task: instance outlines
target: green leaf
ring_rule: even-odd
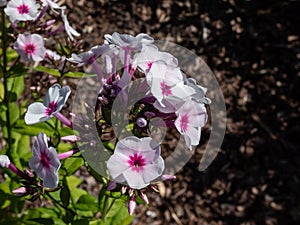
[[[75,220],[70,224],[73,225],[89,225],[89,223],[90,225],[89,220],[85,219],[78,219],[80,220]]]
[[[84,211],[93,211],[91,212],[96,213],[98,211],[97,202],[96,198],[88,194],[84,195],[82,195],[76,203],[75,206],[76,209]]]
[[[24,135],[22,135],[19,140],[18,146],[17,150],[19,158],[24,162],[21,164],[25,165],[25,163],[27,164],[29,159],[31,156],[32,155],[30,149],[30,136]]]
[[[76,172],[84,163],[84,160],[81,158],[71,158],[73,157],[65,159],[63,165],[67,172],[67,176],[69,176]]]
[[[73,148],[73,145],[69,143],[60,142],[56,149],[57,149],[58,152],[65,152]]]
[[[18,57],[18,56],[17,52],[13,49],[8,49],[6,53],[7,57],[7,59],[10,63],[11,62],[17,59]]]
[[[24,77],[22,76],[18,76],[20,77],[10,78],[8,80],[8,89],[11,93],[15,93],[16,94],[16,98],[19,99],[23,92],[25,87],[24,81]],[[11,101],[16,101],[13,99],[11,99]]]
[[[127,225],[131,223],[133,217],[129,215],[128,210],[125,204],[125,201],[121,200],[122,199],[119,199],[115,200],[111,208],[106,216],[105,225]],[[110,198],[109,204],[111,204],[111,200]]]
[[[10,102],[8,106],[9,108],[10,124],[11,125],[12,125],[19,120],[20,114],[19,108],[15,102]],[[4,122],[7,121],[6,111],[7,109],[3,111],[1,111],[0,116],[0,120]]]
[[[53,225],[54,223],[53,219],[47,218],[33,218],[35,219],[30,219],[30,221],[33,221],[39,224],[48,225]]]
[[[17,65],[13,65],[15,66],[9,70],[8,71],[8,77],[16,77],[23,76],[27,74],[28,70],[29,69],[25,68],[23,64],[15,64]]]
[[[2,82],[0,82],[0,101],[3,101],[4,99],[5,89],[4,91],[4,86]]]
[[[74,135],[74,130],[69,127],[64,127],[59,130],[60,134],[61,137],[69,135]]]
[[[60,198],[62,202],[62,203],[66,208],[69,205],[70,201],[70,191],[69,189],[66,181],[63,182],[63,187],[60,192]]]
[[[2,190],[0,188],[0,209],[3,209],[9,206],[10,205],[10,201],[8,197],[7,193],[6,193]]]
[[[10,124],[12,125],[17,121],[19,120],[20,116],[19,106],[14,102],[10,102],[9,105],[10,120]]]
[[[31,136],[37,136],[40,132],[44,132],[47,136],[54,136],[56,131],[54,129],[50,124],[51,123],[47,123],[48,121],[47,122],[39,123],[31,125],[26,125],[24,120],[19,120],[15,125],[13,128],[13,131],[18,132],[16,133],[25,134]]]
[[[82,183],[82,180],[79,178],[72,175],[73,176],[70,176],[66,177],[68,185],[70,190],[72,190],[71,193],[71,197],[74,203],[75,202],[80,198],[80,196],[87,194],[87,192],[81,189],[77,188],[78,185]]]
[[[96,76],[95,74],[87,74],[83,72],[75,72],[72,71],[65,73],[64,76],[72,78],[81,78],[85,76],[91,76],[89,77]]]
[[[32,70],[40,72],[43,72],[53,76],[60,77],[61,74],[60,73],[57,69],[49,68],[42,66],[36,66],[38,67],[33,67]]]
[[[66,211],[66,214],[63,218],[63,220],[67,223],[69,223],[73,221],[76,214],[73,210],[69,209]]]

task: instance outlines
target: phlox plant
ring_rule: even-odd
[[[177,58],[167,52],[162,52],[155,44],[153,38],[146,34],[129,35],[116,33],[104,35],[105,41],[87,51],[81,49],[80,35],[69,22],[67,17],[68,9],[54,0],[0,0],[1,14],[0,113],[1,135],[0,166],[3,176],[0,180],[0,224],[130,224],[137,204],[151,205],[146,193],[157,190],[157,183],[176,178],[174,174],[165,173],[165,161],[162,154],[161,142],[153,137],[151,121],[159,117],[158,127],[163,126],[169,129],[175,129],[183,138],[188,151],[199,144],[202,127],[206,124],[208,117],[205,104],[210,104],[211,100],[205,96],[207,89],[201,86],[192,78],[188,78],[180,68]],[[85,75],[97,77],[98,92],[93,93],[96,97],[95,107],[85,103],[84,108],[92,113],[93,119],[87,118],[84,114],[72,112],[69,106],[75,89],[68,86],[69,79],[84,79]],[[77,175],[84,166],[96,180],[100,187],[97,196],[79,187],[84,180]],[[127,126],[115,121],[123,120],[122,110],[128,108]],[[94,139],[89,129],[92,125],[96,127],[98,139]],[[132,87],[139,100],[134,100],[128,91]],[[82,70],[87,67],[92,68],[92,74],[86,75]],[[104,166],[101,173],[97,169],[100,164]],[[101,154],[100,161],[95,160],[95,156]],[[116,109],[113,102],[118,102]],[[97,145],[97,140],[103,144]]]

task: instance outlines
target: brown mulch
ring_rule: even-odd
[[[102,44],[104,34],[114,32],[136,34],[144,32],[160,40],[168,40],[192,50],[203,58],[216,75],[224,94],[227,110],[227,130],[221,150],[218,156],[206,171],[200,173],[197,169],[201,155],[197,152],[189,162],[177,175],[177,180],[166,182],[160,186],[160,194],[149,192],[150,202],[149,208],[140,205],[136,211],[136,217],[132,224],[137,225],[150,224],[155,225],[166,224],[170,225],[193,224],[259,224],[299,224],[300,220],[300,148],[299,100],[300,94],[300,64],[299,27],[300,21],[299,12],[300,6],[299,2],[278,0],[266,1],[237,1],[233,0],[215,1],[194,0],[188,1],[169,0],[161,1],[142,1],[66,0],[65,3],[71,8],[69,16],[71,22],[82,35],[86,50],[97,44]],[[203,135],[204,141],[207,135],[204,131]]]
[[[144,32],[159,40],[167,40],[188,48],[204,59],[216,76],[224,94],[227,110],[227,131],[220,152],[215,160],[206,171],[200,173],[197,169],[201,158],[201,152],[197,151],[192,158],[177,175],[177,180],[159,184],[160,193],[148,192],[150,203],[148,208],[142,205],[137,207],[133,225],[181,225],[206,224],[215,225],[251,225],[300,224],[300,126],[299,122],[300,106],[300,48],[299,44],[300,2],[295,0],[271,0],[265,1],[243,0],[225,0],[221,1],[205,0],[164,0],[159,1],[147,0],[143,1],[133,0],[129,1],[113,0],[65,0],[63,4],[68,4],[70,23],[81,33],[84,41],[83,46],[85,50],[97,44],[102,44],[104,34],[114,32],[136,34]],[[97,195],[100,185],[83,169],[76,174],[85,178],[82,187]],[[205,144],[210,134],[205,129],[202,135],[201,146]],[[167,140],[170,146],[174,143],[171,135]]]

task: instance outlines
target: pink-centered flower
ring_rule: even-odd
[[[40,35],[36,34],[32,34],[26,33],[24,34],[19,34],[18,38],[14,44],[14,48],[16,51],[20,56],[22,60],[27,61],[37,61],[35,62],[41,61],[44,59],[46,52],[46,48],[45,50],[43,38]]]
[[[33,157],[29,160],[29,165],[30,167],[37,175],[43,182],[43,186],[47,188],[56,188],[58,184],[58,168],[59,170],[61,164],[60,163],[56,150],[52,147],[48,147],[47,138],[45,134],[41,132],[36,139],[36,140],[32,148]]]
[[[16,20],[21,21],[35,20],[38,14],[38,10],[40,6],[41,5],[37,4],[35,0],[12,0],[8,2],[7,6],[4,10],[6,14],[7,15],[8,15],[11,22],[15,22]]]
[[[166,52],[162,52],[158,50],[158,49],[155,45],[151,44],[143,44],[141,52],[135,54],[133,61],[133,65],[136,69],[136,67],[140,70],[146,74],[151,68],[153,64],[159,61],[163,61],[166,65],[170,67],[174,67],[174,68],[178,66],[178,62],[176,58],[172,55]]]
[[[194,146],[198,145],[200,140],[201,134],[201,127],[202,127],[206,124],[207,118],[207,113],[204,104],[198,103],[192,100],[190,100],[186,102],[176,111],[177,118],[175,121],[175,125],[177,129],[184,137],[186,144],[189,148],[191,150],[192,150],[192,146]]]
[[[139,50],[142,48],[142,44],[149,44],[153,42],[155,40],[147,34],[141,33],[134,37],[134,36],[127,34],[120,34],[116,32],[115,32],[111,35],[108,34],[104,35],[104,36],[107,41],[119,47],[124,50],[128,50],[131,51],[135,50]]]
[[[104,54],[109,51],[110,51],[110,48],[108,44],[102,44],[104,45],[99,45],[92,47],[89,51],[78,54],[78,55],[73,53],[71,58],[66,59],[71,62],[79,64],[78,65],[78,67],[82,66],[85,64],[92,64],[99,56]]]
[[[183,74],[178,67],[174,67],[168,66],[165,62],[161,61],[156,61],[151,67],[149,71],[146,76],[147,82],[151,88],[151,94],[158,100],[154,104],[155,107],[161,111],[166,113],[175,112],[186,100],[190,96],[195,93],[194,89],[184,84],[184,78]]]
[[[114,154],[108,159],[107,167],[111,177],[115,182],[119,183],[126,184],[130,187],[136,189],[140,189],[144,188],[150,184],[150,182],[161,176],[164,169],[164,161],[160,154],[161,150],[159,144],[149,137],[143,138],[140,139],[134,136],[130,136],[123,139],[118,142],[115,149]]]
[[[70,88],[68,86],[62,87],[58,84],[55,84],[51,87],[50,87],[43,101],[43,103],[39,102],[31,103],[33,104],[29,105],[28,109],[25,115],[25,123],[31,125],[29,124],[33,124],[45,121],[56,115],[62,108],[66,102],[71,92]]]

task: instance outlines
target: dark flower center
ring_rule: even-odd
[[[44,152],[42,153],[41,154],[40,161],[43,166],[43,167],[48,168],[50,167],[50,159],[46,153]]]
[[[186,132],[188,128],[189,119],[188,115],[182,115],[180,119],[180,127],[183,132]]]
[[[25,52],[28,54],[32,54],[35,50],[35,46],[32,44],[27,44],[25,47]]]
[[[166,85],[164,81],[160,83],[160,87],[163,95],[166,96],[168,96],[172,94],[171,86]]]
[[[139,154],[135,153],[135,154],[130,156],[128,162],[132,170],[137,171],[135,172],[139,172],[139,170],[144,169],[142,168],[146,165],[146,161],[141,154]]]
[[[51,114],[57,110],[58,106],[56,102],[52,101],[52,103],[51,101],[47,109],[46,108],[46,112],[45,112],[47,116],[51,116]]]
[[[19,14],[28,14],[29,12],[29,7],[27,5],[23,4],[17,7]]]

